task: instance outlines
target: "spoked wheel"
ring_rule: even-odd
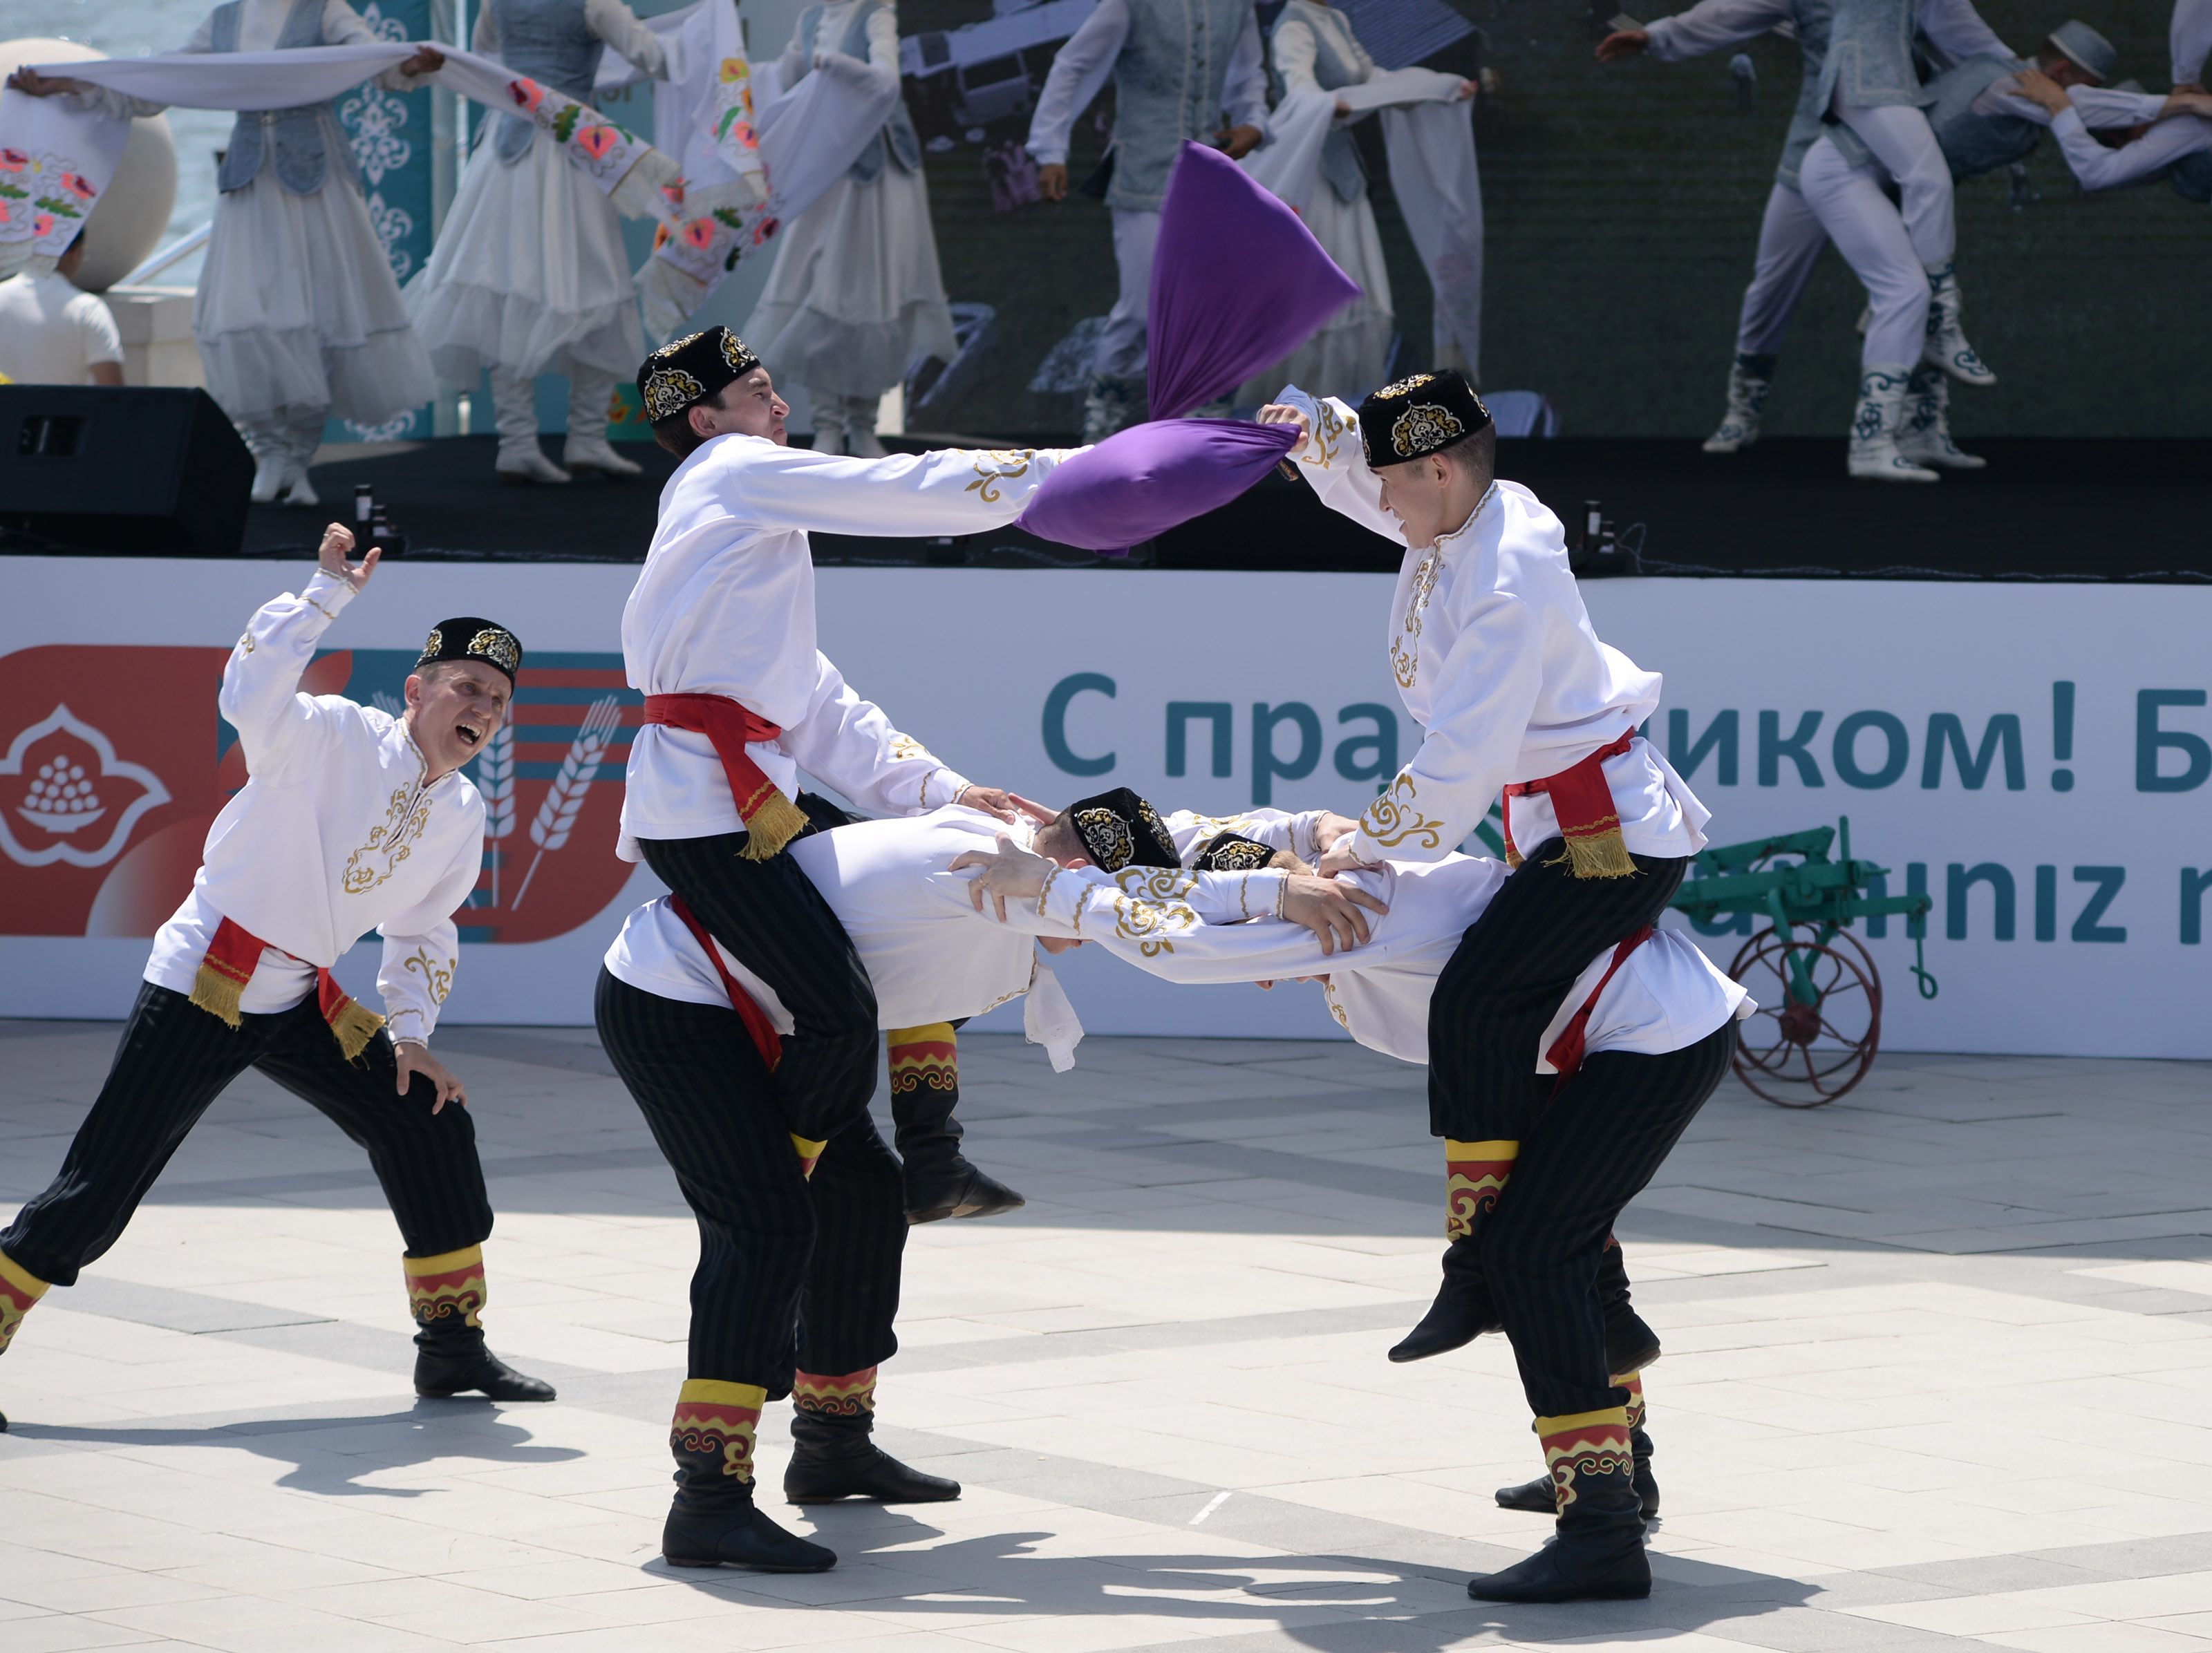
[[[1839,933],[1826,946],[1802,939],[1789,948],[1771,928],[1747,942],[1731,964],[1730,976],[1747,988],[1760,1008],[1739,1026],[1740,1039],[1734,1063],[1735,1075],[1754,1093],[1779,1106],[1802,1109],[1821,1106],[1853,1089],[1869,1069],[1878,1049],[1882,993],[1873,960],[1852,935]],[[1819,996],[1815,1005],[1796,1002],[1789,954],[1794,952],[1803,962]]]

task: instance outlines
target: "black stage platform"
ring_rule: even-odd
[[[1647,574],[1667,576],[2212,582],[2212,448],[2194,441],[1991,439],[1970,444],[1990,465],[1929,486],[1853,482],[1844,476],[1841,440],[1778,438],[1735,457],[1705,456],[1694,441],[1565,439],[1501,443],[1500,474],[1528,485],[1576,530],[1594,498]],[[318,510],[255,509],[243,548],[246,555],[309,555],[324,520],[350,518],[353,485],[368,481],[410,540],[410,558],[639,561],[653,532],[658,490],[674,463],[652,444],[624,444],[646,475],[625,484],[591,478],[564,487],[504,487],[493,480],[493,437],[325,451],[312,475],[324,503]],[[1173,531],[1122,561],[1109,561],[1007,528],[959,542],[814,536],[817,563],[829,565],[1384,571],[1398,566],[1398,548],[1322,507],[1304,486],[1273,475],[1234,504]],[[49,549],[15,537],[4,549]]]

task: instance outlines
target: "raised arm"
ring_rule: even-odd
[[[1401,523],[1382,506],[1379,481],[1366,464],[1359,440],[1355,411],[1340,398],[1316,397],[1290,385],[1282,391],[1280,402],[1260,409],[1259,422],[1304,422],[1306,439],[1291,452],[1298,471],[1328,507],[1402,545],[1406,543]]]
[[[1748,43],[1793,17],[1790,0],[1703,0],[1686,11],[1656,20],[1641,31],[1643,41],[1608,51],[1601,46],[1601,61],[1642,52],[1660,62],[1677,62]],[[1604,45],[1610,46],[1635,32],[1625,31],[1608,37]]]
[[[373,550],[362,564],[349,564],[343,554],[354,545],[351,532],[333,524],[325,535],[320,566],[299,595],[282,594],[257,611],[226,663],[217,702],[222,717],[238,730],[250,776],[274,782],[319,752],[329,726],[326,711],[315,698],[298,693],[299,681],[323,634],[372,573],[379,554]]]

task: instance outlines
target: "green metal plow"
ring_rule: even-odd
[[[1865,889],[1888,869],[1851,857],[1847,817],[1836,828],[1822,827],[1703,851],[1670,905],[1702,924],[1747,915],[1769,923],[1740,949],[1728,972],[1760,1004],[1759,1013],[1741,1026],[1735,1071],[1753,1093],[1780,1106],[1802,1108],[1821,1105],[1850,1091],[1869,1070],[1879,1045],[1883,991],[1874,960],[1856,936],[1845,933],[1856,917],[1898,916],[1923,920],[1933,905],[1927,893],[1869,896]],[[1923,997],[1936,997],[1937,983],[1925,968],[1920,935],[1916,934],[1913,972]],[[1840,837],[1840,858],[1828,857]]]

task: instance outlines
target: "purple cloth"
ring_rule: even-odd
[[[1362,290],[1334,265],[1297,215],[1219,151],[1187,141],[1168,186],[1152,276],[1149,321],[1152,421],[1121,433],[1059,467],[1041,486],[1018,522],[1027,530],[1060,543],[1115,554],[1236,498],[1261,478],[1296,440],[1296,427],[1178,416],[1232,390],[1254,372],[1290,354]]]
[[[1018,520],[1019,526],[1049,541],[1116,555],[1191,518],[1226,504],[1246,491],[1285,454],[1297,439],[1297,426],[1195,419],[1147,422],[1121,432],[1060,464],[1039,488]]]
[[[1249,376],[1290,354],[1363,290],[1335,265],[1296,214],[1220,151],[1187,140],[1170,178],[1163,208],[1148,299],[1149,414],[1153,420],[1172,420],[1231,391]]]

